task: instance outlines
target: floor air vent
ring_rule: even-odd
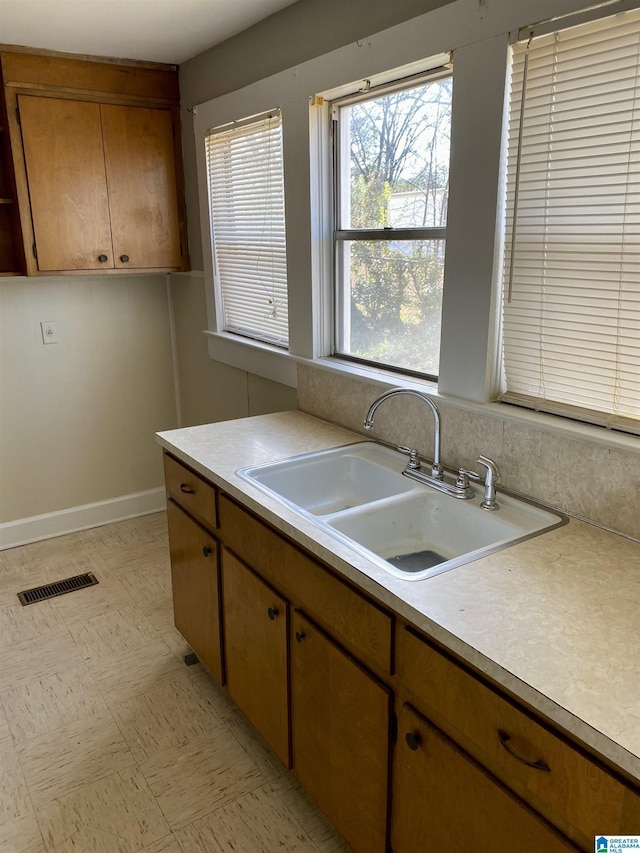
[[[70,592],[97,584],[99,582],[92,573],[87,573],[76,576],[21,592],[18,593],[18,597],[22,605],[24,606],[38,602]]]

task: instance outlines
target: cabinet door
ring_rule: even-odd
[[[88,102],[21,95],[18,99],[32,216],[37,252],[38,269],[42,271],[114,268],[107,187],[103,152],[100,105]]]
[[[557,834],[534,813],[437,729],[428,723],[407,704],[399,712],[398,739],[394,759],[392,813],[392,848],[395,853],[415,853],[419,850],[465,851],[472,850],[476,853],[493,853],[498,850],[543,850],[547,853],[567,853],[578,849]]]
[[[291,663],[292,765],[297,779],[357,853],[384,853],[386,842],[390,705],[390,692],[336,645],[297,610],[292,616]]]
[[[168,501],[168,519],[174,614],[175,625],[200,660],[218,680],[222,682],[222,669],[220,631],[219,594],[218,543],[173,502]]]
[[[182,263],[179,229],[172,114],[170,110],[102,104],[101,109],[105,159],[111,216],[111,225],[116,268],[155,268],[180,267]]]
[[[289,768],[288,684],[288,604],[224,548],[222,556],[223,605],[227,688],[231,697],[257,729],[283,763]]]

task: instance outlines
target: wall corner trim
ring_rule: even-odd
[[[6,549],[127,519],[163,511],[166,507],[166,495],[163,486],[150,490],[121,496],[103,501],[64,509],[49,513],[0,523],[0,551]]]

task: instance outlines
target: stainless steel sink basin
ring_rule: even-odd
[[[342,542],[353,548],[389,573],[404,579],[418,580],[430,577],[566,523],[566,517],[535,504],[500,492],[498,511],[487,512],[480,508],[483,490],[474,488],[475,498],[461,501],[401,475],[406,461],[402,454],[372,442],[363,442],[296,457],[263,466],[241,469],[237,473],[246,480],[281,500]]]

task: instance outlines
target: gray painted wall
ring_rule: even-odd
[[[372,34],[447,4],[454,0],[300,0],[226,41],[190,59],[180,67],[180,87],[183,110],[183,144],[191,261],[192,269],[203,269],[191,116],[186,109],[237,89]]]
[[[234,37],[187,61],[180,68],[185,179],[192,270],[203,269],[192,116],[187,109],[318,56],[448,3],[453,0],[301,0]],[[207,327],[203,277],[172,276],[172,291],[180,381],[183,426],[296,407],[297,399],[295,390],[213,361],[209,358],[202,330]]]
[[[235,36],[185,62],[180,68],[181,99],[185,106],[193,106],[340,47],[451,2],[453,0],[300,0]]]

